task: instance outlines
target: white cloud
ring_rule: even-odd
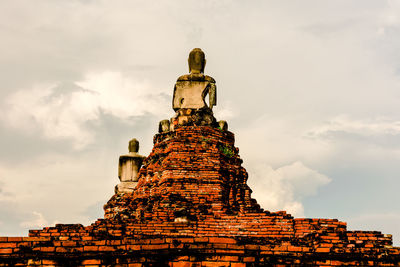
[[[301,202],[305,197],[315,195],[317,192],[318,188],[329,183],[331,179],[324,175],[306,166],[301,162],[295,162],[292,164],[283,166],[274,170],[271,166],[265,165],[258,165],[249,172],[249,184],[253,190],[253,196],[264,209],[272,211],[285,210],[292,214],[293,216],[300,217],[304,216],[304,208]]]
[[[60,138],[72,138],[76,149],[82,148],[93,141],[94,132],[85,125],[88,121],[95,124],[101,113],[108,113],[125,120],[133,116],[140,116],[148,113],[153,114],[166,113],[168,105],[161,92],[148,83],[135,81],[131,78],[128,78],[117,72],[88,73],[82,81],[67,85],[67,89],[64,84],[38,85],[31,88],[18,91],[11,95],[6,101],[6,105],[3,109],[3,114],[0,118],[8,125],[28,132],[34,127],[38,127],[47,138],[55,139]]]
[[[87,75],[83,81],[77,82],[77,85],[90,90],[96,92],[97,97],[85,103],[88,108],[94,107],[103,109],[103,110],[121,118],[127,118],[131,116],[139,116],[145,113],[159,114],[168,113],[170,107],[160,95],[162,92],[160,89],[156,88],[147,82],[141,81],[135,81],[117,72],[105,72],[101,73],[92,73]],[[77,104],[80,106],[81,102]]]
[[[214,107],[213,112],[217,120],[225,120],[227,121],[235,116],[235,110],[232,105],[232,102],[228,101],[224,100],[226,101],[220,101],[223,103],[218,103],[216,107]]]
[[[9,187],[7,185],[5,177],[7,177],[7,174],[1,166],[0,167],[0,201],[5,201],[5,202],[9,201],[13,201],[15,198],[15,192],[11,192]]]
[[[11,220],[20,227],[20,231],[57,223],[80,223],[88,226],[97,218],[101,218],[103,214],[102,205],[91,209],[92,215],[88,216],[86,211],[87,207],[100,201],[104,204],[113,193],[114,186],[118,183],[117,170],[117,154],[110,152],[111,158],[100,153],[94,158],[90,153],[87,157],[78,156],[72,161],[65,156],[56,155],[44,156],[25,164],[21,163],[17,168],[7,168],[0,166],[0,174],[5,177],[10,177],[5,182],[5,187],[10,194],[6,197],[0,197],[1,202],[12,206],[14,210],[10,210],[8,206],[2,208],[2,212],[8,212],[14,216]],[[5,223],[6,227],[3,227],[2,231],[10,231],[13,226]],[[26,176],[30,178],[29,182],[25,181]],[[40,207],[40,212],[36,211],[37,207]]]
[[[45,226],[49,223],[47,221],[42,214],[36,211],[33,211],[32,213],[34,217],[32,220],[26,221],[21,222],[20,225],[21,227],[33,229],[31,228],[40,228]]]
[[[316,165],[330,156],[333,150],[332,144],[322,139],[309,138],[307,132],[313,128],[315,121],[306,119],[302,116],[293,116],[293,118],[289,118],[285,116],[278,116],[264,115],[252,120],[246,127],[242,127],[235,131],[237,144],[240,148],[241,154],[245,164],[249,164],[249,169],[257,162],[263,162],[267,163],[275,168],[279,166],[287,165],[292,162],[300,161],[308,165]]]
[[[400,9],[400,1],[396,0],[391,0],[387,1],[387,6],[382,12],[380,15],[380,23],[385,26],[396,26],[400,24],[400,17],[399,13]]]
[[[325,137],[329,136],[333,133],[338,132],[343,132],[360,135],[361,136],[386,135],[396,135],[400,134],[400,121],[395,121],[390,119],[380,118],[364,120],[356,120],[352,119],[347,116],[341,115],[343,116],[338,116],[330,120],[329,122],[310,130],[309,135],[312,137]]]

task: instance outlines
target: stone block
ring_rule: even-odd
[[[218,121],[219,128],[224,131],[227,131],[228,129],[228,123],[226,121],[222,120],[220,121]]]
[[[170,121],[168,120],[163,120],[159,122],[159,133],[168,132],[170,131]]]

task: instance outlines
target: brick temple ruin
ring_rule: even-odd
[[[234,143],[234,134],[228,131],[228,123],[214,119],[212,108],[217,103],[215,79],[203,74],[205,63],[204,53],[199,49],[194,49],[189,56],[189,74],[179,77],[174,89],[173,108],[176,112],[175,117],[160,122],[159,131],[154,137],[154,148],[146,158],[138,154],[138,140],[132,139],[129,145],[129,153],[120,157],[119,166],[120,183],[115,187],[115,193],[104,206],[105,216],[87,227],[77,224],[59,224],[39,230],[29,230],[29,237],[0,237],[0,266],[171,266],[175,267],[192,266],[229,266],[233,267],[256,266],[342,266],[400,266],[400,247],[392,247],[392,237],[376,231],[347,231],[346,223],[333,219],[314,219],[294,218],[285,212],[272,212],[263,210],[251,196],[251,190],[246,182],[248,177]]]

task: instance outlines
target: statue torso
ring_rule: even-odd
[[[203,108],[208,107],[204,99],[208,92],[210,86],[215,86],[215,81],[212,77],[202,74],[187,74],[179,77],[175,85],[173,99],[173,110],[184,109],[199,109]]]

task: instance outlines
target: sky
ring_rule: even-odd
[[[253,194],[264,209],[272,211],[286,210],[296,217],[336,218],[347,223],[349,230],[376,230],[392,234],[395,245],[400,245],[400,193],[400,108],[400,1],[366,0],[241,1],[211,0],[200,1],[60,0],[2,0],[0,7],[0,236],[26,236],[29,229],[37,229],[57,223],[80,223],[87,225],[104,216],[102,207],[112,195],[117,182],[118,156],[127,152],[128,141],[136,137],[140,142],[140,153],[147,156],[152,148],[152,139],[158,128],[158,121],[174,116],[171,104],[174,84],[178,76],[188,73],[187,57],[192,48],[199,47],[205,52],[207,61],[205,73],[216,79],[218,99],[214,112],[217,119],[228,121],[230,131],[234,133]]]

